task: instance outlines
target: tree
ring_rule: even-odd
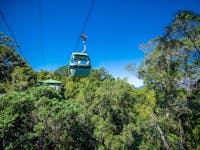
[[[40,86],[42,87],[34,87],[27,90],[23,92],[10,92],[0,96],[0,149],[48,149],[52,148],[59,149],[70,149],[71,147],[78,148],[81,142],[77,140],[77,136],[82,130],[82,124],[80,124],[77,117],[80,113],[82,109],[80,105],[76,102],[72,101],[66,101],[62,100],[62,96],[58,92],[51,88]]]
[[[16,67],[13,71],[11,75],[12,79],[11,84],[13,85],[11,85],[13,90],[16,91],[20,91],[25,90],[29,87],[34,85],[36,82],[36,75],[31,68],[27,67]]]
[[[190,105],[194,99],[192,99],[192,92],[197,84],[199,79],[199,75],[200,45],[200,16],[192,12],[188,11],[181,11],[176,14],[174,19],[170,25],[166,29],[164,35],[158,37],[154,39],[148,44],[144,47],[146,47],[152,51],[146,53],[146,57],[140,68],[139,73],[140,77],[144,79],[146,85],[150,88],[155,90],[156,94],[157,103],[154,109],[158,118],[162,119],[166,130],[164,136],[169,142],[170,147],[182,149],[187,149],[188,147],[187,143],[191,139],[186,139],[186,135],[191,131],[191,122],[192,109]],[[176,125],[175,126],[172,131],[172,125]],[[197,148],[197,145],[192,148]],[[166,144],[164,148],[167,148]],[[166,120],[167,122],[163,121]]]
[[[96,141],[98,149],[124,149],[130,147],[134,142],[134,138],[132,134],[134,131],[134,118],[135,116],[133,108],[134,106],[134,100],[132,94],[132,88],[129,84],[124,81],[120,80],[115,80],[108,74],[102,70],[97,70],[91,74],[88,78],[80,80],[77,84],[76,94],[77,96],[73,98],[76,101],[80,102],[84,108],[84,118],[88,119],[87,124],[92,125],[92,130],[90,130],[90,133]]]
[[[54,75],[55,75],[57,80],[63,80],[68,76],[69,76],[68,70],[68,66],[66,65],[67,66],[62,66],[54,71]]]
[[[12,39],[6,36],[2,33],[0,33],[0,80],[2,84],[3,90],[2,92],[6,92],[13,88],[11,86],[12,75],[11,75],[15,69],[20,67],[29,68],[29,70],[32,70],[30,66],[18,55],[16,51],[17,45]]]
[[[134,110],[137,112],[135,129],[136,128],[135,134],[135,138],[137,139],[134,145],[132,146],[136,147],[137,145],[138,149],[148,149],[150,150],[153,149],[159,149],[163,148],[162,143],[164,143],[166,149],[170,149],[168,142],[165,136],[164,129],[162,129],[163,124],[163,120],[160,119],[155,113],[155,108],[157,100],[156,101],[155,92],[152,90],[147,89],[149,88],[141,88],[143,89],[134,90],[133,93],[133,97],[134,97],[136,101],[134,106]]]
[[[54,76],[53,72],[45,71],[46,70],[41,70],[38,72],[36,72],[37,76],[37,81],[45,80],[54,78]]]
[[[11,78],[10,74],[16,66],[20,66],[23,67],[28,66],[26,62],[17,54],[15,50],[17,46],[17,45],[13,40],[6,36],[2,33],[0,33],[0,70],[1,70],[0,74],[0,78],[1,82],[6,82],[6,80],[10,80]]]

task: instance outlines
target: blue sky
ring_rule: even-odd
[[[200,14],[200,0],[96,0],[93,9],[92,13],[87,24],[85,32],[88,36],[87,47],[88,48],[87,53],[90,55],[93,67],[96,68],[104,67],[115,77],[128,77],[128,81],[136,86],[142,86],[142,80],[140,80],[128,73],[123,67],[130,63],[135,63],[137,67],[145,57],[139,48],[139,44],[147,42],[152,38],[155,37],[163,33],[163,28],[169,24],[175,14],[179,10],[191,10]],[[68,64],[70,55],[73,51],[75,44],[92,1],[90,0],[41,0],[42,14],[42,27],[44,43],[43,55],[42,55],[40,35],[39,10],[38,4],[39,0],[0,0],[0,9],[4,14],[14,34],[17,41],[20,45],[23,54],[30,65],[36,70],[44,69],[49,70],[54,70],[59,67]],[[0,20],[0,31],[8,35],[10,35],[1,17]],[[82,47],[82,43],[80,42],[77,50],[81,51]]]

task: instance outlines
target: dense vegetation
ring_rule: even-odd
[[[124,80],[116,79],[102,68],[93,71],[90,77],[73,80],[68,76],[67,66],[62,67],[53,72],[43,71],[35,72],[15,51],[17,45],[10,38],[0,33],[0,142],[0,149],[97,149],[101,150],[106,149],[139,149],[143,150],[171,149],[200,149],[200,16],[192,12],[182,11],[177,13],[170,25],[166,27],[163,35],[153,39],[148,43],[141,46],[145,51],[146,57],[138,71],[139,76],[144,80],[145,84],[143,88],[137,89]],[[60,80],[64,89],[64,93],[45,86],[35,86],[38,81],[51,78]],[[131,67],[128,67],[129,71],[133,71]]]

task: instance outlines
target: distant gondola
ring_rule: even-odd
[[[91,64],[90,59],[88,55],[88,54],[84,53],[86,52],[86,42],[87,36],[85,34],[81,34],[80,37],[83,41],[83,48],[82,52],[76,52],[72,53],[71,58],[70,56],[69,69],[69,75],[73,77],[87,77],[91,72]]]
[[[73,52],[70,58],[69,67],[69,75],[73,77],[87,77],[91,72],[91,66],[90,59],[88,55],[89,54],[83,53],[74,52],[74,54]]]

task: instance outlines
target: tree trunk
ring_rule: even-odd
[[[155,124],[158,131],[160,135],[160,137],[164,144],[164,147],[168,150],[170,149],[169,146],[168,142],[163,133],[161,128],[160,127],[160,126],[157,120],[150,112],[146,111],[150,116]]]
[[[180,150],[185,150],[184,146],[185,140],[184,135],[184,131],[182,125],[180,117],[179,119],[179,127],[180,137],[180,141],[179,145],[180,143],[179,147],[180,145]]]
[[[169,145],[160,127],[159,123],[155,122],[156,124],[157,129],[160,135],[160,137],[163,142],[166,149],[169,150]]]

